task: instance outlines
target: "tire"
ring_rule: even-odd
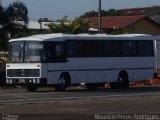
[[[118,76],[117,82],[111,82],[110,84],[111,88],[116,89],[125,89],[129,88],[128,74],[125,70],[124,70],[120,72]]]
[[[38,85],[27,85],[26,87],[29,92],[34,92],[38,89]]]

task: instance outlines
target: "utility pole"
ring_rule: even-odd
[[[98,11],[98,32],[100,35],[101,31],[101,26],[102,22],[101,17],[101,0],[99,0],[99,4],[98,2],[99,6]]]
[[[38,19],[38,23],[40,24],[40,29],[42,32],[42,19],[40,19],[42,18]]]

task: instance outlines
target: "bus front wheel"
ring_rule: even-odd
[[[65,91],[66,87],[70,86],[71,82],[70,81],[70,75],[69,74],[64,72],[64,73],[61,74],[58,81],[58,84],[54,86],[55,90],[58,91]]]

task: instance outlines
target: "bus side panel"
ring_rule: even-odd
[[[72,84],[87,83],[99,83],[112,82],[116,82],[118,77],[119,72],[122,70],[126,70],[130,81],[135,80],[143,80],[149,78],[149,77],[152,78],[155,68],[154,62],[155,58],[153,57],[130,57],[108,58],[103,58],[99,57],[101,58],[68,58],[68,61],[70,62],[64,63],[48,63],[47,68],[48,73],[47,76],[48,80],[48,84],[57,84],[61,73],[66,72],[68,72],[71,78],[71,82]]]
[[[48,86],[49,85],[54,84],[58,84],[59,76],[60,78],[61,73],[66,72],[66,63],[49,63],[45,66],[47,66],[46,69],[46,70],[48,74],[46,74],[47,76],[48,81],[47,79]]]
[[[130,70],[128,71],[129,81],[143,80],[147,80],[148,79],[153,78],[153,74],[155,71],[155,69],[150,69],[148,70]]]

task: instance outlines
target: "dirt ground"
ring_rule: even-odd
[[[9,104],[0,104],[0,111],[2,120],[13,120],[14,117],[15,119],[16,120],[64,120],[84,120],[84,119],[88,120],[92,120],[99,119],[95,116],[100,114],[105,115],[117,115],[122,114],[129,115],[142,114],[149,115],[147,114],[159,115],[160,113],[160,96],[156,95],[154,96],[144,96],[132,97],[112,98],[104,98],[84,99],[63,100],[46,101],[40,102],[25,103]],[[160,120],[160,116],[157,116],[157,119],[154,120]],[[3,119],[5,118],[11,118],[13,119]],[[130,120],[127,117],[126,120]],[[105,119],[109,119],[108,117]]]

